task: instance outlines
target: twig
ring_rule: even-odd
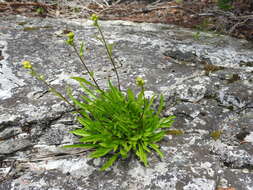
[[[12,2],[8,3],[0,3],[0,6],[6,6],[13,7],[28,6],[34,6],[41,7],[45,9],[49,8],[53,8],[56,6],[52,5],[49,5],[41,3],[35,2],[24,3],[18,2]]]
[[[112,5],[116,5],[122,2],[122,0],[118,0]]]
[[[229,33],[229,35],[239,26],[246,23],[249,19],[248,17],[246,20],[245,18],[245,20],[241,22],[237,22],[236,24],[231,27],[228,33]]]
[[[110,6],[106,0],[103,0],[103,1],[106,5],[107,6],[109,7]]]
[[[93,13],[97,14],[98,16],[99,13],[93,10],[88,8],[85,6],[81,8],[84,9]]]
[[[9,170],[4,177],[6,179],[9,175],[13,169],[15,165],[16,160],[12,161],[12,162]]]
[[[99,3],[95,0],[91,0],[102,8],[106,7],[105,6],[104,4]]]

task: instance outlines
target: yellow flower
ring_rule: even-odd
[[[73,39],[75,35],[73,32],[69,32],[67,35],[69,39]]]
[[[139,86],[144,86],[145,82],[144,81],[141,77],[137,77],[136,80],[136,84]]]
[[[22,64],[25,69],[32,69],[32,66],[30,62],[28,61],[23,61]]]
[[[95,26],[98,26],[98,21],[99,17],[95,14],[91,14],[93,15],[89,18],[93,21],[93,25]]]
[[[68,38],[66,41],[66,43],[72,46],[74,45],[74,38],[75,34],[72,32],[70,32],[67,34]]]
[[[90,16],[91,20],[92,20],[96,22],[98,19],[99,18],[96,14],[92,14],[91,18]]]

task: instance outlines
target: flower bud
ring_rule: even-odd
[[[136,79],[136,83],[137,85],[142,87],[142,85],[143,87],[145,83],[144,80],[140,77],[138,76]]]
[[[30,62],[28,61],[23,61],[22,64],[25,69],[32,69],[32,66]]]
[[[91,18],[90,16],[91,20],[96,21],[98,21],[98,17],[99,18],[96,14],[92,14]]]
[[[73,32],[69,32],[67,35],[69,39],[73,39],[75,35]]]
[[[95,26],[98,26],[98,21],[99,17],[95,14],[91,14],[93,15],[89,18],[93,21],[93,25]]]

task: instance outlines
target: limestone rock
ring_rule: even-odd
[[[0,190],[57,189],[85,189],[89,190],[94,189],[122,190],[129,189],[140,190],[144,189],[197,190],[214,190],[218,187],[231,187],[242,190],[253,189],[253,153],[252,149],[253,99],[253,55],[252,44],[246,41],[236,39],[226,36],[216,36],[209,33],[201,33],[200,39],[196,41],[193,37],[194,31],[169,25],[125,22],[121,21],[105,21],[101,22],[108,41],[115,44],[114,54],[121,64],[118,65],[123,89],[130,87],[135,88],[134,81],[136,76],[142,76],[147,82],[147,94],[161,93],[165,94],[166,106],[165,114],[174,114],[177,118],[172,129],[185,131],[181,136],[168,135],[160,144],[161,148],[165,155],[165,159],[159,160],[153,153],[149,158],[150,166],[146,168],[137,161],[135,157],[130,157],[125,160],[120,160],[111,168],[104,172],[100,172],[99,167],[104,163],[105,158],[94,160],[87,157],[89,151],[77,149],[63,149],[62,145],[77,142],[78,138],[67,132],[79,127],[70,113],[71,109],[55,96],[47,92],[47,88],[41,83],[35,80],[21,67],[20,63],[25,60],[29,60],[38,71],[46,76],[47,80],[63,93],[66,85],[71,85],[77,92],[78,84],[69,79],[70,76],[80,76],[83,69],[72,51],[65,43],[65,38],[59,31],[74,31],[78,39],[86,41],[87,51],[85,55],[87,64],[94,71],[100,85],[106,88],[106,82],[109,76],[115,83],[115,77],[106,57],[105,51],[99,42],[92,38],[96,32],[89,21],[42,18],[29,18],[18,16],[10,16],[0,19],[0,25],[6,28],[0,31],[0,163]],[[216,141],[209,135],[216,130],[222,131],[219,139]]]

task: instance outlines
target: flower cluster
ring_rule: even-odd
[[[136,79],[136,82],[137,86],[142,87],[143,87],[145,83],[143,79],[142,78],[138,76]]]
[[[68,44],[72,46],[74,45],[74,38],[75,34],[73,32],[69,32],[67,35],[68,39],[66,40],[67,44]]]
[[[22,64],[25,69],[32,69],[32,66],[30,62],[28,61],[23,61]]]
[[[96,26],[98,26],[98,21],[99,17],[95,14],[92,14],[91,19],[93,21],[93,25]]]

